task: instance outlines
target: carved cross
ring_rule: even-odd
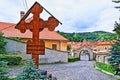
[[[28,11],[16,26],[15,28],[20,30],[22,32],[20,33],[25,33],[25,32],[27,29],[31,31],[33,35],[32,36],[32,40],[27,41],[27,54],[32,54],[32,59],[36,60],[35,61],[36,66],[38,67],[39,61],[39,56],[40,54],[43,55],[45,54],[45,45],[44,41],[39,39],[39,32],[41,32],[44,28],[48,28],[51,32],[52,31],[54,30],[57,25],[58,27],[59,22],[54,16],[50,16],[47,21],[45,21],[41,18],[40,17],[39,15],[41,14],[44,8],[37,2],[34,3],[34,4]],[[31,12],[33,15],[32,19],[33,18],[30,22],[28,22],[25,20],[28,16]]]

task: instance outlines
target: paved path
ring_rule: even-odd
[[[89,61],[78,61],[78,62],[66,64],[61,64],[47,65],[40,66],[40,70],[41,69],[47,70],[49,73],[53,73],[51,74],[59,79],[57,80],[117,80],[115,79],[114,79],[109,76],[98,71],[94,69],[93,64],[93,62]]]
[[[59,79],[57,80],[117,80],[112,78],[111,77],[96,70],[95,70],[93,66],[93,62],[89,61],[80,61],[76,62],[67,64],[56,64],[44,65],[40,66],[40,69],[45,70],[49,71],[47,72],[49,73],[53,73],[51,74]],[[9,69],[11,73],[9,74],[12,76],[16,76],[18,73],[19,72],[23,71],[22,70],[22,68],[21,67],[17,67],[15,68],[11,68]]]

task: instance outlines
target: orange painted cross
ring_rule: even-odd
[[[32,40],[27,41],[27,54],[32,54],[32,59],[36,60],[35,61],[36,66],[38,67],[39,61],[39,56],[40,54],[43,55],[45,54],[45,45],[44,41],[39,39],[39,32],[41,31],[45,28],[47,28],[51,31],[53,31],[55,28],[60,22],[52,15],[43,7],[37,2],[34,3],[34,4],[28,11],[24,16],[15,27],[15,28],[20,30],[22,32],[20,33],[25,33],[25,32],[28,28],[31,32],[32,31],[33,36]],[[40,19],[40,15],[39,17],[40,13],[42,13],[43,9],[48,12],[51,16],[49,17],[47,21],[44,21],[41,17]],[[29,23],[25,20],[28,16],[31,12],[33,14],[33,18]]]

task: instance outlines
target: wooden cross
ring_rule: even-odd
[[[43,55],[45,54],[45,45],[44,41],[39,39],[39,32],[40,32],[45,28],[47,28],[51,31],[53,31],[55,28],[60,22],[52,15],[49,17],[47,21],[44,21],[41,17],[40,19],[40,15],[39,17],[40,13],[42,13],[43,9],[46,10],[45,8],[41,6],[38,2],[35,2],[34,4],[28,11],[24,16],[15,27],[15,28],[20,30],[22,32],[20,33],[25,33],[25,32],[27,29],[31,31],[33,34],[32,40],[27,41],[27,54],[32,54],[32,59],[36,60],[35,61],[36,66],[38,67],[39,61],[39,56],[40,54]],[[28,16],[31,12],[33,15],[32,19],[33,18],[30,22],[28,22],[25,20]]]

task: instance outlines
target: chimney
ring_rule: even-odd
[[[24,11],[20,11],[20,19],[22,19],[25,14],[25,12]]]

